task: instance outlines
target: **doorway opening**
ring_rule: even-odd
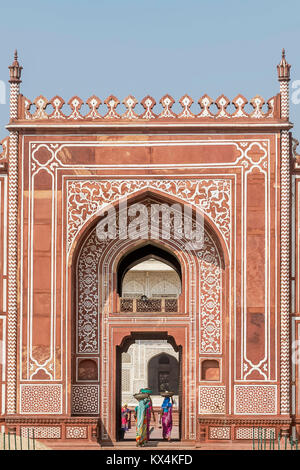
[[[151,398],[155,420],[152,413],[150,425],[150,441],[156,441],[163,440],[161,424],[159,422],[161,406],[164,399],[160,394],[166,391],[174,392],[172,412],[172,424],[171,440],[180,440],[181,436],[181,346],[177,346],[173,338],[164,333],[154,333],[138,333],[124,339],[121,345],[117,347],[117,408],[116,412],[117,418],[117,440],[136,440],[136,431],[135,408],[139,404],[133,395],[145,387],[152,390]],[[122,431],[121,415],[126,404],[129,421],[125,435]]]

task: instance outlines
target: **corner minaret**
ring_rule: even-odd
[[[17,282],[18,276],[18,132],[14,130],[10,132],[9,141],[8,180],[8,261],[7,284],[7,342],[8,346],[7,353],[7,391],[6,414],[12,414],[16,413],[17,381],[17,332],[18,310],[18,286]],[[14,60],[11,66],[9,66],[10,80],[10,120],[17,119],[22,67],[19,65],[17,51],[15,51]]]
[[[14,56],[14,60],[12,64],[9,68],[10,80],[9,79],[10,87],[10,119],[16,119],[18,116],[18,96],[20,92],[21,74],[23,67],[19,65],[18,58],[17,50],[15,50]]]
[[[285,119],[289,119],[289,92],[290,70],[291,67],[286,60],[285,53],[285,49],[282,49],[282,57],[280,62],[277,68],[278,75],[278,79],[280,83],[281,106],[281,118]]]
[[[289,81],[290,79],[290,69],[291,67],[286,60],[285,54],[285,50],[283,47],[282,52],[282,58],[278,66],[277,67],[278,75],[278,79],[281,80]]]
[[[290,330],[290,226],[291,222],[290,217],[291,195],[290,156],[291,147],[290,142],[290,134],[288,130],[282,129],[280,137],[280,206],[281,210],[280,225],[280,410],[281,414],[290,414],[290,359],[289,354]],[[281,61],[277,67],[278,79],[280,83],[280,94],[281,100],[280,111],[281,118],[289,122],[289,92],[290,70],[291,66],[287,62],[285,56],[285,51],[283,48]]]
[[[21,81],[21,72],[23,68],[23,67],[19,65],[18,59],[18,55],[17,50],[15,50],[14,57],[14,61],[10,67],[9,65],[10,74],[10,78],[9,82],[12,83],[20,83]]]

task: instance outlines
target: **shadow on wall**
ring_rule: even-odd
[[[106,429],[101,419],[99,419],[97,427],[97,441],[100,445],[104,440],[105,442],[105,446],[114,446],[113,442]]]

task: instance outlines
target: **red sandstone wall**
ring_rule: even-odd
[[[210,195],[210,217],[223,237],[222,244],[226,252],[226,293],[223,312],[223,352],[213,355],[221,360],[222,374],[220,383],[201,382],[199,367],[200,359],[208,355],[199,353],[198,331],[194,339],[188,334],[181,338],[189,358],[196,339],[196,365],[193,369],[195,394],[189,399],[185,426],[186,437],[196,437],[199,412],[205,417],[217,414],[253,417],[263,414],[270,418],[279,414],[278,310],[279,274],[279,154],[276,134],[210,135],[107,136],[24,136],[22,143],[24,153],[20,159],[20,245],[21,249],[20,264],[20,350],[22,367],[20,371],[18,412],[24,415],[45,414],[64,416],[71,414],[71,353],[75,327],[71,322],[75,306],[72,297],[72,267],[75,262],[75,255],[93,212],[91,187],[100,179],[146,180],[203,179],[225,181],[230,191],[229,201],[222,201],[222,196]],[[108,384],[86,384],[78,388],[73,403],[73,410],[81,406],[89,414],[97,417],[100,395],[103,404],[114,410],[115,375],[112,371]],[[113,349],[122,337],[121,325],[116,339],[109,335]],[[111,419],[107,425],[109,434],[114,433],[114,423]],[[184,394],[188,394],[190,378],[187,374]],[[147,322],[139,327],[141,331],[149,328]],[[171,319],[163,328],[168,328],[173,328]],[[85,181],[82,190],[78,190],[80,181]],[[128,333],[128,328],[124,326],[123,335]],[[189,319],[183,327],[189,329]]]

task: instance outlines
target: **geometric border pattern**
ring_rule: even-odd
[[[199,414],[225,414],[225,395],[226,391],[225,386],[206,386],[202,385],[204,386],[199,386]]]
[[[88,437],[87,434],[87,427],[83,426],[82,427],[78,426],[74,427],[75,426],[67,426],[66,429],[66,438],[69,439],[85,439]]]
[[[7,413],[14,414],[17,410],[17,345],[18,323],[18,153],[19,133],[14,131],[10,133],[9,142],[9,160],[8,199],[8,230],[7,251],[8,255],[7,288]],[[10,87],[10,118],[17,118],[18,114],[18,100],[20,88],[19,82],[11,82]]]
[[[209,427],[209,439],[228,440],[231,438],[231,428],[229,427],[225,427],[218,426],[214,427]]]
[[[39,426],[22,426],[21,429],[21,436],[25,438],[29,437],[31,438],[40,439],[60,439],[61,437],[61,428],[58,426],[47,427]]]
[[[235,385],[234,392],[235,414],[243,414],[247,415],[260,414],[277,414],[277,385]]]
[[[240,428],[236,428],[236,432],[235,439],[253,439],[253,428],[254,430],[254,438],[258,440],[258,428],[246,427],[238,427]],[[268,440],[271,436],[272,431],[274,438],[276,434],[276,429],[274,428],[267,428],[263,427],[261,433],[260,431],[260,436],[262,435],[264,439],[264,434],[266,430],[266,437]]]
[[[28,384],[22,384],[20,387],[21,396],[20,411],[21,414],[62,414],[62,385],[38,384],[34,385]]]
[[[280,176],[281,180],[280,191],[280,281],[280,393],[280,402],[281,414],[289,414],[290,410],[290,382],[290,351],[289,347],[290,343],[290,252],[290,209],[291,205],[290,184],[290,146],[289,131],[284,131],[281,131],[281,155]],[[282,85],[287,85],[285,81],[280,83],[282,106],[284,98],[288,102],[288,87]]]
[[[78,415],[99,414],[99,385],[72,385],[72,413]]]

